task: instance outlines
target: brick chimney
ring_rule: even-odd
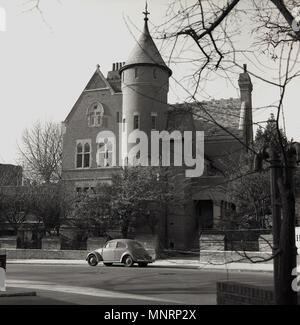
[[[125,63],[126,62],[116,62],[112,64],[112,70],[108,72],[107,77],[107,79],[110,84],[114,89],[115,91],[120,92],[121,90],[121,82],[120,75],[119,71]]]
[[[253,87],[250,76],[247,71],[247,66],[245,63],[243,66],[244,71],[239,76],[238,82],[240,90],[241,108],[240,122],[239,129],[243,130],[243,140],[247,147],[251,147],[253,140],[253,129],[252,106],[252,93]]]

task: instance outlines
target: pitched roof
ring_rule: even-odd
[[[129,56],[129,57],[125,64],[120,70],[120,72],[126,69],[135,65],[154,65],[166,70],[171,77],[172,72],[170,68],[166,65],[159,52],[150,34],[148,27],[147,18],[145,18],[145,21],[143,33],[141,34]]]
[[[100,70],[100,66],[99,68],[98,64],[95,72],[82,92],[66,118],[64,122],[65,123],[67,123],[70,119],[74,112],[78,104],[82,98],[84,93],[87,91],[91,91],[101,89],[108,89],[112,95],[116,92],[110,83],[109,83]]]
[[[239,124],[241,103],[239,98],[230,98],[228,99],[224,99],[207,101],[203,101],[199,103],[189,103],[175,104],[176,108],[181,111],[185,111],[190,113],[193,117],[193,121],[195,129],[205,131],[205,136],[230,136],[230,133],[236,136],[241,136],[241,130],[239,130]],[[230,132],[226,132],[227,129]]]

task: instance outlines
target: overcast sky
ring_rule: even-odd
[[[1,88],[0,99],[0,163],[16,163],[17,155],[17,143],[21,143],[21,137],[24,129],[31,126],[36,120],[51,120],[59,122],[64,120],[94,72],[98,63],[105,76],[111,68],[113,62],[121,62],[126,60],[134,44],[132,33],[139,35],[135,25],[142,30],[144,4],[144,0],[44,0],[42,9],[49,27],[43,21],[38,12],[22,12],[28,7],[24,6],[25,0],[0,0],[0,6],[5,9],[7,21],[6,31],[0,32],[0,84]],[[300,80],[298,79],[288,91],[284,105],[287,131],[289,136],[300,141]],[[207,90],[202,99],[207,99],[208,93],[210,97],[221,98],[238,97],[237,86],[237,80],[232,80],[236,87],[217,79],[207,85]],[[254,88],[253,93],[253,105],[257,107],[274,102],[278,97],[278,93],[260,82],[252,79]],[[165,17],[166,10],[169,0],[149,0],[150,26],[159,24]],[[183,101],[185,95],[180,93],[171,80],[170,102]],[[262,120],[268,116],[270,112],[264,109],[254,113],[254,120]],[[172,66],[175,78],[179,78],[184,72],[180,66]],[[124,18],[129,23],[130,31],[125,23]]]

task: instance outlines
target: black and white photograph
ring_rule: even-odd
[[[93,306],[98,308],[97,321],[111,320],[132,323],[140,321],[175,320],[200,321],[202,309],[214,316],[213,308],[226,310],[229,305],[300,305],[300,0],[0,0],[0,306],[0,313],[10,306]]]

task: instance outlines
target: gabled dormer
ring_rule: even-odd
[[[122,94],[118,89],[116,84],[120,78],[118,70],[109,72],[107,79],[100,70],[99,64],[95,71],[70,112],[64,122],[63,153],[63,167],[64,177],[66,177],[66,171],[79,170],[90,170],[99,168],[98,157],[101,149],[98,138],[99,133],[109,131],[116,135],[118,143],[119,125],[122,115]],[[118,68],[122,66],[121,63]]]

